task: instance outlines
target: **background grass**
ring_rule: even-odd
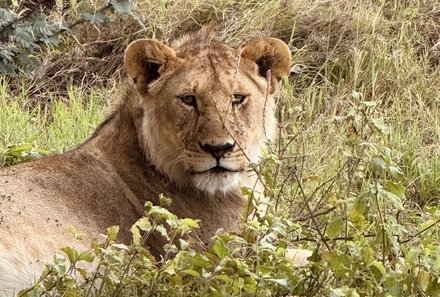
[[[140,36],[155,37],[167,41],[184,32],[213,21],[217,23],[219,38],[236,46],[256,35],[270,35],[283,39],[292,49],[294,65],[280,97],[280,140],[275,144],[261,167],[272,190],[269,194],[280,212],[298,223],[303,233],[291,243],[318,251],[314,268],[322,272],[313,280],[321,295],[355,296],[353,292],[362,296],[411,296],[440,296],[440,289],[436,283],[439,267],[435,258],[439,256],[438,203],[440,194],[440,4],[434,1],[352,1],[348,0],[282,1],[135,1],[135,12],[139,19],[115,17],[110,24],[82,28],[77,43],[73,42],[48,54],[42,52],[45,62],[41,76],[31,81],[2,79],[0,93],[0,159],[5,165],[17,161],[10,147],[21,149],[23,144],[32,144],[23,149],[24,153],[64,151],[85,139],[102,118],[115,85],[124,75],[121,67],[123,50],[130,41]],[[100,8],[104,2],[71,1],[67,16],[73,18],[79,13],[82,4]],[[372,262],[365,269],[365,253],[371,253],[385,269]],[[62,6],[58,4],[50,16],[59,20]],[[401,283],[399,289],[388,283],[392,281]],[[418,263],[407,255],[417,255]]]
[[[72,148],[87,138],[103,118],[106,111],[106,90],[95,90],[91,87],[86,93],[78,87],[70,87],[66,97],[59,97],[55,94],[47,94],[49,98],[46,102],[34,102],[26,93],[25,86],[22,96],[13,96],[9,93],[7,81],[3,79],[1,83],[0,96],[0,120],[1,124],[0,129],[0,165],[9,165],[44,154],[59,153]]]

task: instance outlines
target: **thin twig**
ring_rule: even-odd
[[[311,208],[306,195],[302,186],[301,182],[296,173],[296,169],[293,174],[297,182],[298,186],[300,190],[305,203],[305,205],[311,215],[313,215],[313,212]],[[323,239],[324,244],[329,251],[330,251],[330,247],[324,239],[325,239],[323,234],[319,227],[319,226],[315,218],[312,216],[311,218],[313,223],[315,226],[316,230],[318,233],[321,239],[322,241]]]
[[[407,243],[428,230],[439,223],[440,223],[440,219],[437,220],[423,229],[414,234],[409,236],[407,239],[398,242],[401,244],[406,243]]]
[[[82,24],[82,23],[86,22],[86,19],[84,18],[80,18],[73,23],[68,26],[68,29],[61,28],[61,30],[59,31],[63,32],[71,30],[78,25]],[[108,3],[102,7],[95,12],[104,12],[112,7],[113,6],[109,3]]]
[[[381,211],[379,200],[379,194],[378,196],[379,190],[379,184],[376,176],[375,185],[375,193],[374,195],[377,206],[379,216],[380,224],[381,222],[382,236],[382,240],[383,244],[382,249],[382,264],[385,265],[386,251],[385,229],[385,222],[382,214]]]
[[[294,218],[291,220],[295,222],[300,221],[306,221],[329,213],[336,209],[336,206],[334,206],[326,210],[320,212],[314,213],[309,214],[309,215]]]
[[[323,243],[324,242],[333,241],[347,241],[352,240],[355,238],[352,236],[340,236],[342,237],[338,237],[331,239],[327,237],[322,238]],[[316,238],[314,237],[303,237],[301,238],[293,239],[290,241],[295,242],[300,242],[305,241],[312,242],[316,242]],[[364,238],[370,238],[375,237],[378,235],[376,234],[366,234],[362,236],[366,237]]]

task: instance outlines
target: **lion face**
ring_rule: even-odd
[[[250,162],[256,163],[261,155],[261,148],[275,137],[276,120],[274,115],[275,103],[272,97],[281,76],[287,73],[290,65],[290,52],[285,44],[276,39],[257,39],[240,51],[210,39],[205,40],[197,45],[181,44],[172,49],[156,41],[143,39],[133,42],[127,50],[125,60],[127,70],[136,85],[144,112],[141,136],[141,142],[148,157],[156,168],[178,185],[191,186],[208,193],[227,192],[241,185],[241,180],[249,174],[248,167]]]

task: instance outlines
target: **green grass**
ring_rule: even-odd
[[[11,96],[7,90],[8,86],[7,81],[2,79],[0,87],[0,165],[9,165],[32,157],[36,154],[58,153],[68,150],[86,139],[105,115],[106,95],[108,91],[91,90],[87,93],[83,92],[77,87],[70,87],[66,98],[59,97],[55,94],[49,94],[46,102],[35,102],[25,94],[18,96]]]

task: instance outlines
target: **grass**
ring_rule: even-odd
[[[118,30],[111,26],[85,29],[82,38],[84,54],[90,54],[91,41],[107,36],[106,45],[112,48],[111,54],[102,58],[101,68],[110,65],[103,79],[117,79],[119,66],[113,61],[121,61],[122,50],[129,40],[142,34],[168,40],[181,32],[213,20],[219,22],[219,38],[238,44],[255,35],[268,34],[282,38],[292,47],[294,65],[280,97],[280,140],[273,145],[262,167],[271,190],[268,194],[277,205],[278,213],[294,222],[299,231],[291,243],[318,251],[313,266],[299,278],[309,280],[298,292],[308,296],[440,296],[437,280],[440,274],[436,258],[440,257],[439,245],[440,151],[440,62],[440,4],[433,1],[304,1],[176,1],[136,2],[136,11],[147,28],[142,32],[137,21],[117,20]],[[0,86],[0,161],[9,164],[16,161],[9,148],[30,144],[24,150],[60,152],[82,142],[102,118],[111,91],[98,84],[83,88],[72,86],[64,93],[41,87],[43,95],[25,83],[19,88],[3,79]]]
[[[48,94],[49,99],[45,102],[35,102],[25,93],[20,96],[11,96],[7,89],[7,80],[2,80],[0,90],[0,141],[0,165],[10,165],[16,162],[31,158],[33,153],[37,154],[60,153],[71,148],[85,140],[104,117],[107,91],[92,90],[86,94],[77,87],[70,87],[66,98],[59,97],[55,94]]]

